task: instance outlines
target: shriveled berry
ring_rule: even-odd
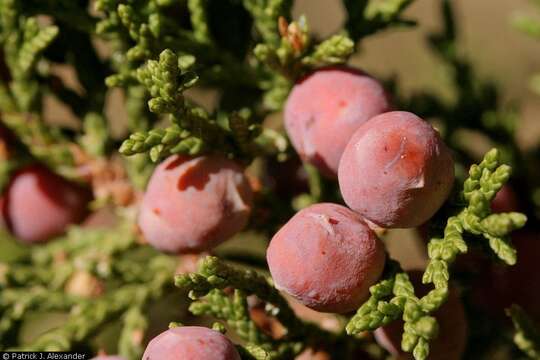
[[[240,356],[236,349],[230,340],[222,334],[218,332],[204,327],[192,326],[184,326],[169,329],[152,339],[149,343],[143,355],[143,360],[184,360],[188,359],[205,360],[240,360]]]
[[[368,297],[369,287],[375,283],[381,274],[385,263],[385,253],[382,243],[359,215],[342,206],[328,203],[311,205],[297,213],[281,228],[273,238],[267,250],[267,259],[272,277],[277,288],[291,295],[305,305],[317,311],[343,313],[356,309]]]
[[[345,201],[349,207],[377,225],[387,228],[405,228],[419,226],[433,216],[449,195],[454,179],[454,167],[451,153],[432,126],[410,112],[395,111],[378,115],[360,127],[352,137],[341,159],[338,178],[341,192]]]
[[[156,248],[163,251],[177,253],[210,249],[241,230],[247,223],[251,211],[252,193],[250,186],[241,168],[235,162],[219,156],[208,156],[193,158],[175,155],[168,158],[155,169],[142,200],[138,222],[140,228],[147,241]]]
[[[351,136],[358,127],[374,116],[389,110],[390,106],[387,96],[382,86],[378,81],[359,70],[347,67],[331,67],[317,70],[299,81],[293,88],[287,100],[284,111],[284,119],[287,132],[296,150],[304,160],[316,166],[325,174],[331,177],[336,176],[340,159],[345,148]]]

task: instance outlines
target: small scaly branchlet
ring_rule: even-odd
[[[355,42],[367,36],[392,27],[413,26],[415,22],[402,17],[403,13],[413,2],[412,0],[393,0],[371,1],[343,0],[344,7],[346,8],[348,16],[345,28],[347,33]]]
[[[140,268],[139,261],[125,256],[137,246],[137,239],[128,220],[111,229],[85,229],[73,227],[65,237],[44,246],[31,249],[23,248],[17,251],[27,265],[16,262],[0,262],[0,287],[2,291],[0,329],[0,335],[5,334],[17,327],[20,322],[30,311],[70,311],[68,320],[63,326],[40,337],[18,349],[36,351],[67,351],[75,345],[85,341],[112,319],[121,319],[123,325],[119,340],[119,350],[124,357],[131,359],[140,358],[143,350],[143,338],[146,327],[146,316],[140,311],[151,301],[162,296],[163,292],[172,287],[171,276],[176,265],[175,261],[166,255],[156,254],[150,256],[144,269]],[[85,281],[93,278],[100,282],[114,278],[130,284],[104,294],[97,294],[90,297],[83,296],[76,289],[84,290],[90,285]],[[76,287],[69,288],[69,282],[75,279],[83,282]],[[92,277],[75,278],[82,271]],[[8,234],[1,233],[4,242]],[[0,341],[2,348],[6,345]]]
[[[262,153],[273,153],[281,151],[280,139],[269,142],[275,136],[275,132],[268,130],[261,132],[262,128],[254,122],[249,111],[240,111],[236,113],[232,113],[226,118],[225,125],[221,125],[201,108],[192,104],[184,98],[183,93],[197,82],[198,76],[190,70],[194,63],[194,58],[190,56],[178,56],[170,50],[165,50],[160,55],[159,61],[151,60],[137,72],[138,79],[148,90],[152,97],[148,103],[151,112],[161,115],[170,115],[172,125],[164,129],[154,129],[147,132],[138,132],[133,134],[122,145],[120,152],[126,155],[148,152],[153,161],[157,161],[168,155],[177,154],[199,155],[210,151],[223,153],[241,158],[252,157]]]
[[[176,286],[188,291],[191,299],[196,300],[189,308],[195,315],[211,315],[228,322],[246,342],[256,346],[257,352],[264,354],[255,358],[281,359],[289,357],[300,352],[305,345],[304,339],[309,338],[311,343],[334,343],[338,341],[339,336],[321,329],[313,324],[304,322],[297,317],[286,301],[273,286],[271,280],[253,270],[247,270],[234,267],[215,257],[206,257],[200,264],[198,272],[179,275],[175,278]],[[258,329],[248,315],[248,304],[244,298],[249,295],[254,295],[267,304],[268,315],[276,318],[287,330],[286,335],[278,340],[270,339]],[[235,289],[232,298],[225,292],[231,288]]]
[[[506,311],[508,316],[511,318],[516,332],[514,336],[514,342],[518,348],[526,354],[531,359],[540,359],[540,333],[535,325],[527,316],[523,309],[517,305],[513,305]]]

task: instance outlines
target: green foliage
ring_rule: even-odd
[[[534,324],[527,316],[525,312],[518,305],[513,305],[511,308],[507,309],[507,315],[511,318],[517,333],[514,336],[514,342],[518,348],[526,354],[529,358],[534,359],[540,358],[540,334]]]
[[[521,31],[532,37],[536,38],[540,38],[540,22],[533,18],[526,15],[520,14],[515,15],[512,20],[512,25]]]
[[[532,15],[530,13],[518,12],[512,15],[511,21],[511,25],[520,31],[526,34],[536,40],[540,39],[540,19],[538,18],[538,14]],[[540,74],[536,74],[532,76],[529,84],[529,88],[536,94],[540,94]],[[536,4],[540,9],[540,4],[536,1],[531,0],[531,3]]]
[[[16,168],[17,164],[11,161],[2,161],[0,164],[0,191],[3,191],[8,184],[10,179],[11,174],[13,169]]]
[[[413,1],[409,0],[342,0],[347,11],[348,17],[345,27],[350,37],[355,40],[361,39],[367,36],[388,28],[393,27],[411,26],[415,24],[413,21],[403,18],[402,14]]]
[[[69,146],[70,142],[64,137],[58,128],[48,126],[36,117],[32,115],[24,116],[18,113],[4,113],[2,117],[4,123],[16,134],[18,138],[27,148],[29,153],[35,158],[40,160],[64,176],[71,177],[75,176],[73,169],[74,162],[73,155]]]
[[[194,73],[188,70],[193,64],[194,58],[190,56],[177,56],[170,50],[165,50],[160,55],[159,61],[149,61],[145,67],[140,68],[137,72],[137,78],[147,89],[151,96],[148,105],[151,112],[162,115],[170,114],[176,125],[163,130],[152,130],[146,133],[141,132],[133,134],[121,147],[120,152],[126,155],[130,155],[150,150],[150,156],[154,162],[166,155],[180,153],[195,155],[202,153],[205,145],[211,143],[215,144],[224,143],[225,135],[215,121],[210,121],[206,112],[201,108],[187,105],[182,93],[196,83],[197,77]]]
[[[25,16],[21,12],[20,5],[17,1],[3,0],[0,4],[0,26],[1,30],[0,39],[0,44],[3,50],[5,63],[10,75],[10,79],[0,78],[0,93],[4,123],[8,126],[27,147],[31,155],[45,162],[65,175],[69,175],[69,169],[72,164],[72,159],[67,140],[59,131],[44,124],[40,118],[42,91],[39,79],[38,63],[44,51],[58,35],[59,30],[57,26],[40,26],[36,17]]]
[[[143,308],[145,303],[144,298],[140,299],[135,298],[133,304],[124,314],[122,319],[123,323],[122,331],[120,335],[118,347],[118,353],[127,359],[138,358],[142,358],[144,347],[140,340],[141,336],[146,330],[148,326],[148,321],[144,313]]]
[[[48,47],[58,34],[58,27],[52,26],[40,27],[36,17],[28,17],[20,15],[20,5],[15,0],[3,0],[0,4],[0,24],[2,31],[0,41],[3,47],[6,62],[13,80],[9,84],[10,97],[8,101],[14,104],[9,107],[16,107],[23,112],[29,112],[39,110],[39,83],[35,77],[36,65],[42,52]]]
[[[276,45],[280,42],[280,38],[278,30],[278,20],[280,16],[289,19],[293,1],[289,0],[243,0],[243,4],[253,17],[254,21],[254,25],[260,35],[263,42],[270,45]]]
[[[312,54],[307,56],[302,60],[303,64],[307,65],[313,68],[323,67],[324,66],[345,63],[348,58],[354,53],[354,44],[351,39],[342,35],[335,35],[316,46]]]
[[[108,136],[108,129],[106,120],[100,113],[88,113],[83,120],[84,134],[80,137],[79,141],[84,151],[93,156],[100,157],[106,155],[107,146],[109,141]]]
[[[337,336],[319,328],[315,324],[306,323],[297,318],[287,302],[273,286],[271,280],[252,270],[248,270],[232,267],[216,257],[206,257],[200,264],[198,272],[175,276],[175,282],[176,286],[188,291],[191,299],[196,300],[190,307],[190,311],[196,315],[211,315],[226,321],[247,344],[246,348],[256,359],[263,358],[275,359],[288,358],[297,354],[303,349],[305,340],[330,344],[338,342]],[[268,315],[276,318],[287,330],[286,336],[278,340],[271,339],[259,330],[249,316],[249,309],[246,296],[253,296],[266,303],[266,310]],[[231,296],[222,289],[235,289]]]
[[[247,307],[247,302],[245,294],[239,290],[235,290],[232,298],[230,298],[221,290],[214,289],[207,294],[204,302],[196,302],[192,303],[189,309],[196,316],[207,315],[226,320],[229,326],[234,330],[236,334],[249,343],[262,344],[269,342],[269,338],[256,327],[255,323],[251,319]]]
[[[42,311],[66,311],[70,314],[67,322],[60,328],[50,331],[35,339],[30,343],[21,345],[19,349],[37,351],[66,351],[85,341],[106,323],[116,318],[123,319],[123,328],[119,342],[119,349],[128,359],[140,358],[143,344],[134,342],[133,331],[144,331],[147,322],[141,312],[141,307],[147,305],[150,301],[160,297],[166,289],[171,287],[171,273],[176,263],[167,256],[148,253],[150,257],[144,269],[139,268],[140,260],[132,254],[137,242],[129,222],[122,222],[116,227],[109,229],[85,229],[73,227],[65,237],[46,245],[29,249],[25,247],[16,262],[12,261],[0,263],[0,288],[2,292],[0,303],[0,312],[2,316],[0,322],[0,346],[5,349],[8,345],[9,333],[20,326],[21,322],[29,312]],[[103,283],[114,280],[130,284],[109,291],[104,295],[94,299],[69,290],[71,282],[76,282],[75,289],[86,289],[92,286],[92,281]],[[2,243],[13,241],[6,234],[2,232]],[[82,277],[77,275],[82,273],[91,275]]]
[[[139,81],[145,85],[152,97],[148,103],[150,111],[161,115],[169,114],[173,125],[164,129],[156,129],[145,132],[138,132],[131,135],[122,145],[119,151],[125,155],[131,155],[148,151],[152,160],[156,161],[166,156],[179,153],[193,155],[198,155],[209,151],[220,152],[239,157],[250,157],[264,153],[270,154],[281,151],[280,140],[273,131],[263,131],[259,124],[255,123],[250,111],[246,109],[225,116],[221,122],[217,119],[212,119],[205,110],[192,104],[183,97],[182,93],[196,83],[197,77],[194,73],[188,70],[193,64],[194,58],[190,56],[177,56],[169,49],[161,53],[159,61],[150,61],[137,72]]]
[[[243,291],[247,294],[254,295],[271,303],[277,308],[276,315],[284,324],[292,328],[303,328],[303,326],[296,317],[286,302],[275,288],[271,284],[270,280],[252,270],[240,270],[232,267],[221,261],[215,257],[207,257],[200,265],[198,273],[194,273],[183,275],[178,275],[175,279],[175,286],[188,290],[190,298],[194,299],[205,295],[214,288],[223,289],[227,287],[231,287]]]

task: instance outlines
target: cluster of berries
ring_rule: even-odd
[[[369,288],[381,277],[386,261],[385,248],[373,229],[417,227],[431,218],[448,197],[454,180],[454,165],[450,151],[430,124],[411,113],[391,110],[390,100],[380,83],[363,72],[346,67],[333,67],[318,70],[301,79],[294,87],[286,103],[284,115],[286,129],[293,145],[302,159],[318,168],[326,177],[338,179],[342,196],[348,207],[329,203],[314,204],[298,212],[273,237],[267,251],[267,260],[275,286],[314,310],[325,312],[346,313],[357,309],[369,296]],[[173,155],[164,161],[155,169],[140,204],[138,225],[146,241],[159,250],[175,254],[209,250],[243,229],[249,220],[253,205],[253,190],[243,168],[232,160],[219,155],[192,157]],[[34,165],[17,171],[2,198],[3,220],[16,236],[26,242],[40,242],[62,233],[67,225],[82,220],[90,197],[86,190],[55,175],[43,167]],[[181,327],[168,330],[149,343],[144,359],[165,359],[164,350],[170,359],[189,358],[193,352],[209,351],[208,359],[238,359],[238,354],[230,342],[218,332],[196,327]],[[379,335],[386,348],[392,349],[389,343],[392,336]]]
[[[377,281],[383,272],[386,256],[384,247],[373,228],[403,228],[419,226],[431,218],[448,197],[454,180],[454,166],[451,153],[432,126],[412,113],[391,110],[390,102],[381,84],[363,72],[345,67],[332,67],[313,72],[295,85],[286,103],[284,117],[287,132],[293,145],[303,160],[317,167],[324,176],[338,179],[343,198],[348,207],[329,203],[314,204],[298,212],[273,237],[267,251],[267,260],[275,286],[312,309],[323,312],[346,313],[357,309],[369,296],[369,287]],[[248,220],[252,206],[252,191],[242,169],[232,161],[218,156],[192,157],[172,156],[161,164],[153,174],[141,204],[139,225],[147,241],[157,248],[172,253],[208,250],[242,229]],[[202,330],[198,328],[185,327],[166,331],[151,342],[146,351],[145,359],[162,359],[162,341],[182,352],[189,348],[186,342]],[[399,349],[399,332],[389,328],[380,330],[377,336],[388,350],[395,352]],[[452,312],[465,323],[462,305],[457,300]],[[235,359],[230,347],[223,345],[221,359]],[[464,346],[463,340],[456,351],[461,352]]]
[[[267,251],[267,260],[276,286],[315,310],[343,313],[356,309],[367,299],[369,288],[380,278],[385,262],[385,250],[372,228],[405,228],[419,226],[432,217],[449,195],[454,179],[454,168],[451,153],[432,126],[412,113],[390,110],[390,102],[381,84],[363,72],[346,68],[330,68],[316,71],[300,81],[291,92],[285,108],[285,125],[292,142],[301,157],[318,168],[329,177],[337,177],[343,198],[349,208],[335,204],[316,204],[299,211],[273,238]]]

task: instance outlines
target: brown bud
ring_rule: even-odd
[[[75,271],[71,277],[68,281],[65,286],[65,292],[72,295],[88,298],[92,298],[101,295],[104,291],[104,287],[103,283],[90,273],[86,271]]]
[[[278,19],[278,27],[280,35],[283,37],[287,36],[288,30],[288,25],[289,27],[287,20],[282,16],[281,15]]]

